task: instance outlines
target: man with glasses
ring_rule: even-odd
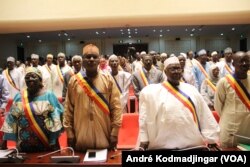
[[[152,84],[146,87],[141,91],[140,95],[139,126],[140,124],[139,133],[140,150],[153,149],[182,149],[190,147],[202,146],[206,146],[206,144],[213,144],[218,142],[219,127],[206,103],[196,88],[189,84],[180,81],[182,74],[181,66],[177,57],[169,57],[164,63],[164,71],[167,76],[167,81],[159,84]]]
[[[120,93],[111,75],[102,72],[97,69],[100,59],[99,49],[94,44],[88,44],[83,49],[83,66],[86,71],[81,71],[72,77],[69,82],[66,97],[64,119],[63,121],[65,129],[67,133],[68,141],[68,145],[79,151],[85,151],[88,149],[103,149],[108,148],[112,149],[116,147],[117,143],[118,132],[121,125],[121,116],[122,112],[120,100]]]

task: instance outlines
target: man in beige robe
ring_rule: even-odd
[[[121,125],[121,115],[122,113],[120,99],[120,94],[118,89],[111,75],[102,72],[97,70],[100,59],[99,49],[93,44],[89,44],[83,48],[83,65],[87,72],[80,72],[76,75],[71,78],[68,85],[68,90],[66,96],[64,117],[63,122],[67,135],[68,141],[68,145],[74,148],[79,151],[84,151],[87,149],[94,149],[115,148],[117,144],[118,132]],[[101,97],[105,100],[100,101],[108,105],[108,110],[103,110],[96,102],[90,94],[80,85],[84,79],[87,82],[89,86],[94,87],[98,90],[97,96],[95,95],[94,97]]]
[[[235,68],[235,72],[234,75],[236,79],[237,77],[238,82],[241,82],[246,91],[246,104],[244,104],[242,100],[231,85],[226,77],[222,78],[217,84],[215,96],[215,110],[219,113],[220,117],[220,126],[221,130],[220,135],[221,147],[235,147],[239,143],[246,143],[250,144],[250,140],[244,140],[244,138],[237,136],[239,135],[244,136],[250,138],[250,129],[249,131],[250,123],[249,97],[250,87],[250,76],[247,72],[250,65],[250,61],[249,57],[246,53],[242,52],[237,52],[233,57],[233,64]]]

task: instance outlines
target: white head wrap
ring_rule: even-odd
[[[109,61],[110,60],[114,58],[119,58],[114,54],[113,54],[109,57]]]
[[[207,53],[205,49],[201,49],[197,54],[199,56],[208,54]]]
[[[175,64],[179,63],[179,59],[175,56],[174,56],[172,57],[171,57],[165,60],[164,63],[164,69],[165,69],[171,64]]]
[[[39,55],[35,54],[31,54],[31,59],[39,59]]]
[[[61,52],[60,53],[59,52],[57,56],[60,57],[58,56],[65,57],[65,54]]]
[[[8,57],[7,60],[7,62],[15,62],[15,58],[13,57]]]
[[[74,55],[71,60],[72,62],[77,59],[78,60],[82,61],[82,57],[79,55]]]
[[[232,48],[229,47],[225,49],[224,52],[225,54],[230,53],[232,53]]]
[[[187,57],[186,53],[180,53],[180,55],[182,55],[186,60],[187,58]]]
[[[161,53],[160,57],[167,57],[167,53]]]
[[[143,51],[139,54],[143,56],[144,55],[146,55],[146,53],[147,52]]]
[[[52,58],[53,60],[53,55],[51,54],[47,54],[47,58]]]
[[[212,56],[219,54],[215,51],[214,50],[211,54],[211,56]]]

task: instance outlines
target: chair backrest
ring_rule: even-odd
[[[130,149],[135,148],[137,141],[139,130],[139,123],[138,118],[139,120],[139,114],[137,113],[124,113],[122,117],[122,125],[120,129],[118,137],[118,141],[117,148],[120,149]]]
[[[217,122],[218,124],[220,120],[220,117],[217,111],[212,111],[213,115]]]

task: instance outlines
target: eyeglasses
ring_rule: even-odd
[[[91,58],[95,59],[99,59],[99,56],[94,54],[85,54],[87,55],[83,55],[83,58],[87,59],[91,59]]]

